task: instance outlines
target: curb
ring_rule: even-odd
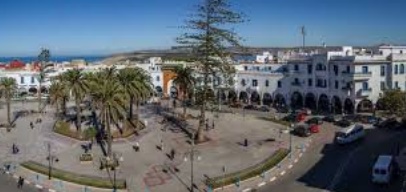
[[[272,177],[268,180],[262,181],[255,185],[255,188],[248,188],[242,189],[242,192],[249,192],[255,189],[256,188],[259,188],[266,185],[267,184],[274,182],[280,177],[284,176],[289,170],[293,168],[295,164],[299,162],[299,161],[303,155],[303,154],[311,144],[313,141],[313,139],[309,139],[306,144],[304,144],[302,149],[300,149],[301,151],[298,156],[298,157],[294,159],[294,161],[292,157],[291,161],[292,160],[290,164],[284,170],[280,170],[280,172],[278,172]],[[240,182],[240,185],[244,182],[250,181],[259,177],[261,176],[256,176]],[[290,153],[278,164],[280,164],[288,160],[291,153]],[[268,173],[274,170],[280,166],[281,165],[279,165],[272,168],[266,172],[264,173]],[[232,184],[229,184],[231,185],[224,186],[223,188],[228,188],[236,185]],[[220,188],[214,189],[212,190],[214,191],[218,191],[222,189],[221,186]]]

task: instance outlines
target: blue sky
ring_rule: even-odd
[[[54,55],[96,55],[143,49],[167,48],[176,44],[174,40],[182,31],[178,28],[191,12],[193,6],[199,0],[0,0],[0,56],[25,56],[36,55],[41,47],[49,47]],[[243,45],[254,46],[297,46],[301,44],[300,25],[306,25],[308,33],[307,41],[309,45],[319,45],[324,41],[329,45],[372,45],[384,42],[391,43],[406,44],[406,24],[405,20],[406,1],[397,0],[252,0],[232,0],[236,9],[245,12],[251,21],[240,25],[236,29],[245,40]]]

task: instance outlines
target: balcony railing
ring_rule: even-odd
[[[301,86],[301,83],[299,82],[292,82],[292,84],[290,85],[295,86]]]
[[[358,92],[357,96],[360,97],[368,97],[371,93],[372,92],[372,88],[367,88],[369,89],[360,89]]]
[[[345,76],[356,78],[368,78],[372,76],[372,72],[350,72],[344,71],[341,73]]]

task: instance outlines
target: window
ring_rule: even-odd
[[[269,87],[269,80],[266,80],[265,82],[265,86],[268,87]]]
[[[245,79],[242,79],[241,81],[241,85],[244,86],[246,85],[246,83]]]
[[[308,79],[308,86],[311,87],[312,87],[312,79]]]
[[[299,83],[299,79],[297,78],[295,78],[294,81],[296,84]]]
[[[338,66],[336,65],[333,66],[334,73],[337,77],[338,74]]]
[[[362,72],[363,74],[367,74],[368,72],[368,66],[362,66]]]
[[[278,88],[281,88],[282,87],[282,83],[283,82],[279,81],[276,83],[278,84]]]
[[[349,73],[350,73],[351,69],[350,71],[350,66],[347,66],[346,68],[346,72]]]
[[[399,85],[398,81],[395,81],[395,89],[399,89]]]
[[[159,82],[160,80],[160,76],[156,76],[156,81]]]
[[[294,67],[294,71],[299,71],[299,65],[295,64]]]
[[[258,81],[255,79],[252,80],[252,85],[253,87],[257,87],[258,85]]]
[[[272,67],[268,67],[268,71],[272,71]]]
[[[335,89],[338,89],[339,85],[339,83],[336,79],[335,84]]]
[[[381,91],[382,90],[386,90],[386,85],[384,81],[381,81],[380,86]]]
[[[369,88],[368,82],[363,82],[362,85],[362,90],[368,90]]]
[[[244,66],[244,71],[247,71],[248,69],[248,67],[246,66]]]
[[[380,70],[380,74],[381,76],[385,76],[385,68],[387,68],[383,65],[382,65]]]
[[[307,66],[308,74],[312,74],[313,66],[311,64]]]
[[[316,70],[319,71],[321,71],[326,70],[326,66],[320,63],[319,62],[316,66]]]
[[[31,77],[31,84],[34,84],[35,82],[35,78],[33,77]]]
[[[25,82],[24,81],[24,77],[22,77],[24,76],[20,77],[20,84],[24,84]]]
[[[404,64],[400,64],[400,74],[404,74],[405,72],[405,68]]]
[[[398,67],[399,69],[398,65],[395,65],[395,67],[394,74],[398,74]]]

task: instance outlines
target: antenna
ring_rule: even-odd
[[[305,48],[305,39],[307,34],[305,26],[303,25],[301,28],[301,33],[303,40],[302,38],[303,42],[303,48]]]

